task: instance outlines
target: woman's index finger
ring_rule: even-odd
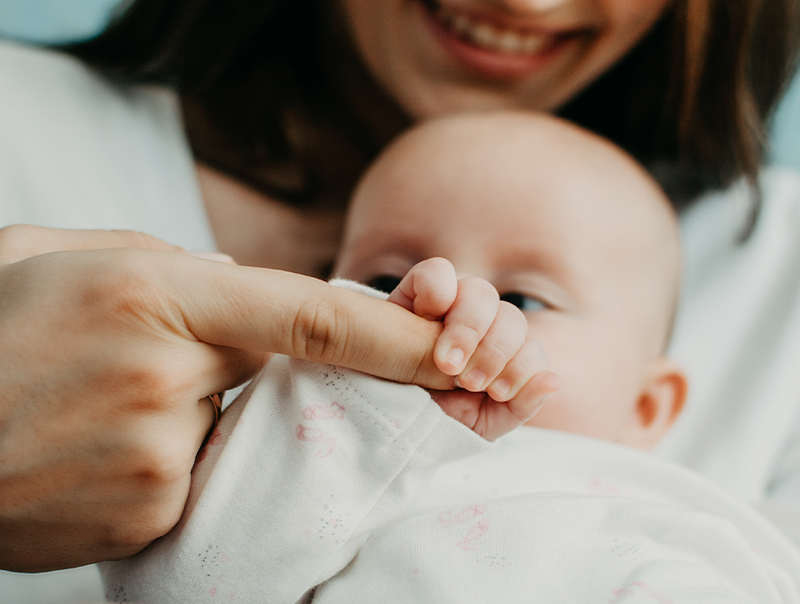
[[[283,354],[306,360],[342,366],[387,379],[431,388],[446,389],[452,387],[453,378],[440,372],[433,363],[433,349],[442,328],[440,323],[426,320],[393,304],[330,285],[318,279],[277,270],[232,266],[182,256],[181,262],[193,267],[172,283],[188,329],[200,340],[211,344]]]

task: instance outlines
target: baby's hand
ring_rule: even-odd
[[[415,265],[387,299],[425,318],[443,321],[444,327],[434,349],[434,362],[443,373],[455,376],[462,390],[432,392],[432,396],[447,414],[469,427],[486,439],[493,440],[515,429],[532,418],[539,410],[546,397],[558,390],[560,381],[555,373],[545,371],[545,358],[541,346],[529,333],[526,317],[518,308],[501,300],[493,286],[483,279],[475,278],[457,280],[452,263],[440,258],[433,258]]]

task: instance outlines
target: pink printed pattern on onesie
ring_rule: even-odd
[[[326,458],[334,452],[336,444],[335,438],[323,430],[299,424],[296,428],[295,435],[299,441],[318,444],[316,449],[314,455],[320,458]],[[339,421],[344,420],[345,414],[345,407],[337,402],[331,402],[327,404],[314,404],[306,406],[302,411],[302,417],[306,420],[332,420]]]
[[[488,506],[484,504],[478,504],[455,510],[447,510],[439,514],[438,519],[439,524],[448,529],[454,526],[468,522],[485,514],[488,510]],[[465,551],[471,551],[476,549],[481,541],[489,530],[490,524],[488,520],[484,518],[479,518],[469,529],[455,545],[459,548]]]
[[[613,597],[609,600],[610,604],[621,602],[628,597],[631,597],[638,593],[646,595],[648,599],[658,604],[673,604],[673,599],[659,595],[655,590],[645,583],[640,581],[630,583],[627,587],[612,590]]]

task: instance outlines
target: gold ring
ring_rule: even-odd
[[[222,400],[224,396],[224,392],[223,392],[210,395],[206,397],[211,403],[213,407],[214,411],[214,421],[211,430],[218,424],[221,415],[222,405]]]

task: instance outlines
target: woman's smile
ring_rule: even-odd
[[[576,29],[553,28],[529,20],[503,18],[495,14],[459,9],[434,0],[419,0],[419,4],[435,36],[447,51],[467,67],[489,77],[514,79],[524,77],[542,68],[567,44],[583,32]]]
[[[455,111],[513,109],[552,111],[562,105],[603,73],[637,44],[659,18],[671,0],[339,0],[356,49],[373,76],[413,119],[422,119]]]

